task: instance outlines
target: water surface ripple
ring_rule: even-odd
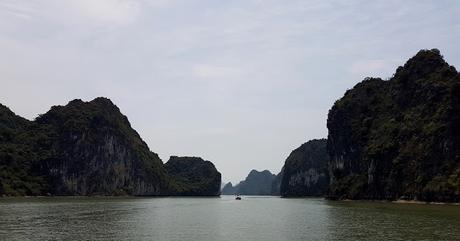
[[[338,202],[319,199],[286,199],[274,197],[243,197],[242,201],[237,201],[231,196],[223,196],[219,198],[85,198],[81,197],[51,198],[0,198],[0,240],[153,240],[196,241],[221,240],[225,241],[246,240],[280,241],[285,240],[352,241],[423,240],[460,240],[460,206],[448,205],[434,205],[400,204],[373,202]]]

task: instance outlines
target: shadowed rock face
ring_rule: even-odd
[[[97,98],[87,103],[80,100],[71,101],[67,106],[54,106],[45,114],[36,119],[36,123],[51,126],[54,132],[52,151],[55,155],[37,163],[40,173],[48,177],[50,181],[50,193],[58,195],[93,195],[97,194],[106,195],[160,195],[167,175],[157,154],[151,152],[136,131],[132,129],[128,120],[110,100],[105,98]]]
[[[242,181],[238,184],[236,186],[232,186],[232,183],[227,183],[222,190],[222,194],[231,195],[235,194],[248,195],[276,195],[273,190],[277,191],[276,190],[276,185],[274,182],[277,176],[271,173],[270,171],[266,170],[260,172],[256,170],[251,170],[246,179]],[[275,187],[272,186],[275,185]]]
[[[34,123],[16,115],[6,107],[0,104],[0,195],[39,195],[47,192],[47,182],[44,178],[37,174],[33,167],[34,161],[40,158],[46,158],[49,153],[41,150],[50,148],[50,144],[49,139],[52,134],[47,126],[40,126],[34,125]]]
[[[132,129],[128,120],[110,100],[103,98],[98,98],[90,102],[85,102],[78,100],[71,101],[67,106],[55,106],[47,113],[38,118],[36,122],[53,126],[57,134],[55,147],[58,157],[47,160],[40,164],[40,168],[52,178],[51,192],[57,194],[75,194],[79,195],[100,194],[161,195],[162,184],[166,177],[161,161],[157,155],[149,150],[148,146],[144,143],[136,131]]]
[[[234,187],[232,183],[231,182],[227,182],[229,183],[226,183],[222,189],[221,193],[224,195],[233,195],[238,194],[237,186]]]
[[[281,196],[287,197],[306,196],[320,196],[325,194],[328,188],[329,180],[327,164],[329,160],[326,147],[326,141],[324,138],[319,140],[312,140],[302,145],[293,151],[291,153],[287,159],[283,168],[283,174],[281,179],[280,192]]]
[[[110,100],[105,98],[97,98],[87,103],[80,100],[73,100],[65,106],[53,106],[50,111],[40,116],[34,121],[29,121],[16,115],[4,106],[0,106],[0,195],[163,195],[181,195],[174,188],[176,177],[168,174],[157,154],[151,152],[146,144],[131,126],[128,120]],[[206,175],[210,169],[208,164],[193,166],[196,172]],[[190,189],[199,190],[200,183],[191,183]],[[181,188],[186,188],[188,184],[183,182]]]
[[[271,190],[271,195],[273,195],[277,196],[281,195],[280,191],[281,183],[283,176],[284,170],[284,166],[282,169],[276,176],[272,183]]]
[[[393,77],[387,81],[370,77],[358,84],[334,104],[328,115],[328,149],[331,159],[329,165],[331,183],[329,197],[340,199],[396,199],[401,198],[431,201],[460,201],[460,77],[458,72],[444,61],[438,50],[421,50],[403,66],[398,68]]]
[[[248,175],[245,180],[238,184],[238,193],[244,195],[272,195],[271,191],[272,183],[276,176],[269,172],[271,171],[266,170],[259,172],[256,170],[252,170]]]
[[[167,171],[171,178],[171,195],[187,195],[216,196],[220,195],[221,179],[221,175],[210,161],[206,161],[198,157],[183,157],[171,156],[169,160],[165,165]]]

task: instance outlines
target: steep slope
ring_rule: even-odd
[[[87,103],[80,100],[74,100],[65,106],[53,106],[49,112],[36,119],[37,123],[52,126],[57,136],[53,145],[56,155],[40,162],[40,171],[51,179],[50,193],[64,195],[122,194],[139,195],[159,195],[166,178],[166,174],[162,163],[157,154],[151,152],[136,131],[132,129],[128,120],[110,100],[105,98],[97,98]]]
[[[34,123],[16,115],[6,107],[0,104],[0,195],[39,195],[44,193],[47,189],[47,182],[44,177],[40,176],[34,166],[37,160],[41,158],[45,158],[51,154],[47,151],[51,146],[50,140],[53,133],[49,131],[48,126],[39,126]]]
[[[253,195],[272,195],[272,188],[273,182],[276,178],[276,175],[272,174],[270,171],[266,170],[260,172],[256,170],[251,170],[247,177],[242,181],[231,189],[234,192],[230,193],[222,193],[225,194],[230,194]]]
[[[174,173],[170,170],[171,175],[169,175],[158,155],[150,151],[146,144],[131,126],[128,120],[112,102],[108,99],[100,97],[88,102],[74,100],[63,106],[53,106],[50,111],[40,116],[34,121],[29,121],[16,115],[5,106],[0,105],[0,195],[14,196],[31,195],[183,195],[210,195],[210,182],[180,182],[183,173]],[[220,175],[211,164],[198,162],[191,167],[202,180],[209,179],[220,185]],[[182,190],[193,190],[193,193],[186,193]],[[189,168],[189,166],[178,166],[182,168]]]
[[[283,174],[280,186],[280,194],[285,197],[308,196],[320,196],[325,194],[328,188],[329,180],[327,164],[329,160],[326,147],[326,139],[320,139],[318,140],[312,140],[305,143],[293,151],[286,160],[283,169]]]
[[[238,193],[237,186],[234,187],[232,183],[230,182],[229,182],[225,184],[221,191],[221,194],[226,195],[233,195]]]
[[[283,178],[284,170],[284,166],[282,169],[276,176],[272,183],[271,188],[271,195],[273,195],[277,196],[281,195],[280,189],[281,187],[281,182]]]
[[[171,178],[171,189],[169,194],[173,195],[216,196],[220,194],[221,180],[221,175],[210,161],[206,161],[198,157],[183,157],[171,156],[169,160],[165,165],[167,171]]]
[[[396,199],[400,198],[430,201],[460,201],[460,74],[444,61],[438,50],[421,50],[403,66],[398,68],[393,77],[387,81],[373,78],[368,78],[345,93],[344,97],[337,101],[329,112],[328,119],[328,151],[331,157],[330,166],[331,185],[328,197],[338,199]]]

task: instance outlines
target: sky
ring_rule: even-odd
[[[422,49],[438,48],[450,64],[460,68],[460,1],[389,0],[377,1],[236,0],[232,1],[188,0],[0,0],[0,102],[18,114],[31,120],[50,109],[52,105],[64,105],[76,98],[89,101],[99,96],[108,97],[118,106],[151,149],[166,162],[171,155],[188,156],[199,156],[214,163],[223,176],[223,181],[237,182],[245,178],[251,169],[266,170],[277,174],[291,151],[310,139],[328,137],[326,124],[328,109],[349,89],[366,77],[390,78],[398,66]]]

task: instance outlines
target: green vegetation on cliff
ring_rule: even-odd
[[[52,126],[59,137],[55,143],[54,148],[58,155],[40,164],[42,171],[52,178],[51,193],[88,195],[93,194],[103,194],[158,195],[164,187],[166,175],[163,164],[157,154],[151,152],[146,144],[131,126],[128,120],[110,100],[105,98],[97,98],[87,103],[80,100],[74,100],[65,106],[54,106],[45,114],[37,118],[36,122]],[[53,170],[61,170],[56,174]]]
[[[337,101],[329,112],[327,125],[329,130],[328,143],[328,151],[331,157],[330,163],[331,183],[329,197],[341,199],[387,199],[391,200],[401,198],[430,201],[460,201],[460,75],[455,69],[444,61],[438,50],[421,50],[403,66],[398,68],[393,77],[386,81],[376,78],[368,78],[345,93],[344,97]]]
[[[40,116],[34,121],[29,121],[16,115],[4,106],[0,105],[0,195],[16,196],[21,195],[171,195],[177,195],[171,186],[176,178],[168,173],[158,155],[150,151],[147,145],[131,126],[128,120],[109,99],[99,97],[89,102],[74,99],[65,106],[53,106],[50,111]],[[190,187],[197,189],[199,184],[193,182]],[[182,183],[182,188],[187,188],[187,183]],[[196,173],[207,174],[204,170]],[[201,166],[195,169],[200,171]]]
[[[50,149],[54,135],[49,126],[36,124],[16,115],[6,107],[0,104],[0,195],[4,194],[11,195],[43,195],[48,188],[47,182],[45,177],[41,176],[37,169],[37,162],[48,157],[53,153]]]
[[[214,166],[212,162],[203,160],[202,158],[196,157],[183,157],[171,156],[169,160],[165,165],[166,170],[171,177],[170,184],[171,190],[171,194],[175,195],[210,196],[215,196],[220,194],[221,179],[221,175]]]
[[[326,147],[326,139],[320,139],[316,140],[311,140],[303,144],[298,148],[291,152],[284,164],[280,187],[280,195],[286,197],[311,196],[320,196],[325,194],[328,188],[329,182],[329,178],[327,164],[329,160]]]

